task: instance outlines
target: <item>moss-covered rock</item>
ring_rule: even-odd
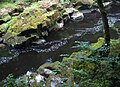
[[[48,68],[49,69],[54,70],[58,70],[61,66],[60,67],[60,62],[56,61],[58,62],[50,63],[48,63],[44,64],[37,69],[37,72],[41,74],[43,74],[44,73],[44,69]]]
[[[23,42],[26,40],[30,39],[31,38],[31,34],[29,37],[24,36],[24,35],[22,37],[18,36],[23,32],[28,31],[32,29],[35,29],[35,31],[39,31],[38,37],[39,36],[43,35],[39,33],[41,33],[47,30],[42,30],[45,29],[44,27],[48,28],[55,25],[56,21],[58,21],[62,16],[63,18],[66,12],[65,9],[61,5],[59,1],[60,0],[52,0],[46,1],[48,0],[43,0],[41,1],[35,2],[33,3],[29,6],[27,6],[17,5],[9,10],[6,9],[2,10],[2,14],[3,13],[0,20],[3,20],[1,21],[5,22],[9,21],[9,23],[1,25],[0,26],[0,31],[2,32],[6,32],[6,34],[2,37],[6,40],[5,41],[9,42],[13,46]],[[42,25],[42,27],[37,27],[40,25]],[[69,15],[67,12],[67,16]],[[23,38],[24,37],[24,40],[22,40]],[[50,31],[52,29],[51,27]],[[19,41],[20,39],[21,41],[21,42]],[[10,17],[13,16],[15,17]],[[74,2],[73,0],[72,2]],[[70,6],[69,4],[68,6]],[[17,17],[16,15],[17,13]]]
[[[104,38],[101,37],[99,38],[97,43],[92,43],[86,51],[82,52],[82,55],[90,56],[94,51],[101,47],[104,43]]]
[[[3,23],[5,24],[0,25],[0,33],[6,32],[9,26],[9,24],[7,23]]]
[[[0,22],[2,20],[5,22],[9,21],[10,19],[11,21],[11,16],[8,14],[4,14],[6,15],[2,15],[0,18]]]
[[[35,31],[39,31],[39,33],[43,33],[41,32],[43,31],[47,31],[42,29],[44,29],[44,27],[50,27],[54,25],[57,20],[60,20],[58,19],[64,15],[62,14],[66,11],[58,4],[57,6],[58,1],[55,1],[53,0],[50,5],[50,6],[47,5],[48,1],[42,1],[36,2],[32,4],[28,7],[25,8],[23,12],[19,15],[15,17],[12,18],[9,22],[9,26],[6,25],[8,24],[1,25],[0,27],[3,27],[0,30],[2,31],[0,32],[7,30],[6,32],[8,32],[2,37],[6,40],[4,41],[10,42],[10,44],[14,46],[15,45],[18,43],[24,42],[23,41],[19,42],[21,41],[18,41],[23,39],[23,37],[24,37],[24,41],[28,39],[28,38],[32,38],[30,37],[32,36],[28,37],[23,36],[21,37],[18,36],[23,32],[33,29],[35,29]],[[47,8],[53,9],[49,11],[48,10],[47,12]],[[38,27],[38,25],[42,25],[42,27]],[[41,34],[38,34],[38,35],[39,36]],[[18,40],[16,39],[20,39]],[[6,19],[5,20],[6,22]]]

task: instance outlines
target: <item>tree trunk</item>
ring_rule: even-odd
[[[99,7],[102,18],[103,22],[104,29],[103,30],[104,35],[105,43],[107,46],[110,46],[110,36],[109,27],[106,11],[105,13],[105,9],[103,5],[102,0],[97,0],[97,3]]]

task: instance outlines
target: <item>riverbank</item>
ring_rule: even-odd
[[[23,44],[27,43],[30,44],[35,41],[36,41],[45,36],[48,36],[49,32],[54,29],[56,28],[56,22],[60,20],[61,17],[63,21],[65,19],[66,19],[65,17],[69,16],[69,13],[70,12],[65,9],[68,8],[72,8],[72,2],[66,1],[67,2],[63,2],[58,0],[52,0],[46,1],[48,0],[42,0],[44,1],[40,1],[28,4],[29,3],[23,2],[18,2],[11,4],[13,3],[5,3],[9,5],[8,6],[3,3],[2,3],[0,11],[0,29],[1,43],[4,43],[10,46],[14,46]],[[74,13],[74,11],[79,11],[76,9],[72,9],[74,10],[69,9],[72,11],[70,13]],[[75,0],[74,2],[76,2]],[[59,28],[58,26],[57,28]]]
[[[101,48],[102,44],[103,46],[104,40],[103,38],[99,38],[97,43],[90,45],[87,43],[82,42],[84,43],[75,42],[79,44],[78,45],[72,47],[74,48],[78,47],[79,50],[80,48],[80,52],[75,52],[69,57],[63,58],[63,61],[61,62],[56,61],[58,62],[44,64],[38,68],[39,69],[35,72],[28,71],[25,75],[15,80],[13,79],[12,75],[7,76],[9,77],[3,82],[8,82],[4,84],[6,84],[12,81],[12,87],[13,87],[16,85],[23,86],[23,85],[27,87],[31,86],[36,87],[48,87],[50,86],[55,87],[53,86],[63,87],[67,86],[74,87],[73,85],[75,85],[77,87],[82,86],[86,86],[86,87],[90,86],[94,87],[98,86],[99,87],[104,87],[104,86],[108,87],[111,85],[115,85],[113,86],[118,87],[119,83],[119,56],[120,58],[119,49],[119,40],[111,40],[111,48],[110,46],[111,51],[109,55],[109,57],[101,57],[101,50],[104,50],[104,46],[103,48]],[[119,32],[119,19],[117,22],[114,23],[116,24],[111,26]],[[111,21],[110,23],[112,23]],[[115,50],[116,49],[118,50]]]
[[[119,81],[120,77],[119,72],[120,72],[119,68],[120,66],[119,62],[120,54],[120,40],[111,40],[110,52],[108,57],[103,57],[104,54],[102,56],[101,53],[104,50],[105,53],[105,50],[103,44],[104,44],[104,40],[103,38],[99,38],[97,43],[93,43],[90,45],[87,43],[82,43],[84,44],[83,46],[81,42],[81,46],[79,43],[79,47],[77,46],[81,50],[77,52],[73,52],[69,57],[64,57],[62,61],[62,62],[57,61],[52,63],[46,63],[42,65],[34,72],[29,71],[24,75],[16,79],[14,79],[12,74],[11,74],[4,80],[3,81],[4,85],[6,85],[12,87],[18,86],[19,87],[23,86],[24,85],[26,87],[67,87],[65,86],[72,87],[77,87],[82,86],[86,87],[90,86],[95,87],[108,87],[112,85],[112,86],[117,87],[119,86]],[[10,85],[13,85],[11,86]]]

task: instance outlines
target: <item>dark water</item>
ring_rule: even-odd
[[[24,49],[12,49],[10,52],[7,50],[3,49],[5,50],[0,51],[1,52],[0,55],[1,56],[0,61],[0,80],[4,79],[8,74],[12,73],[16,76],[18,76],[24,74],[29,70],[33,71],[37,69],[40,65],[45,63],[48,62],[61,61],[63,56],[69,56],[72,52],[76,51],[80,51],[79,50],[78,48],[74,49],[71,47],[76,45],[75,41],[76,42],[86,42],[90,43],[92,42],[96,42],[98,38],[104,36],[102,35],[101,26],[101,18],[92,18],[90,19],[84,19],[84,20],[80,22],[76,22],[70,21],[66,23],[63,30],[59,31],[55,31],[51,32],[47,38],[45,38],[46,40],[46,42],[37,46],[32,46],[23,50]],[[110,13],[108,18],[110,26],[111,26],[118,20],[120,20],[120,14],[117,13],[115,14]],[[118,38],[117,32],[111,29],[111,37],[114,38]],[[8,55],[11,54],[10,56],[5,56],[7,53],[6,51],[8,51],[10,53],[8,53]]]

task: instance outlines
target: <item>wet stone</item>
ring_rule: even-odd
[[[78,12],[74,13],[71,17],[74,21],[82,21],[84,18],[84,16],[82,12]]]
[[[3,38],[0,38],[0,43],[2,43],[3,42]]]
[[[1,43],[0,46],[0,48],[5,48],[7,46],[5,44]]]

